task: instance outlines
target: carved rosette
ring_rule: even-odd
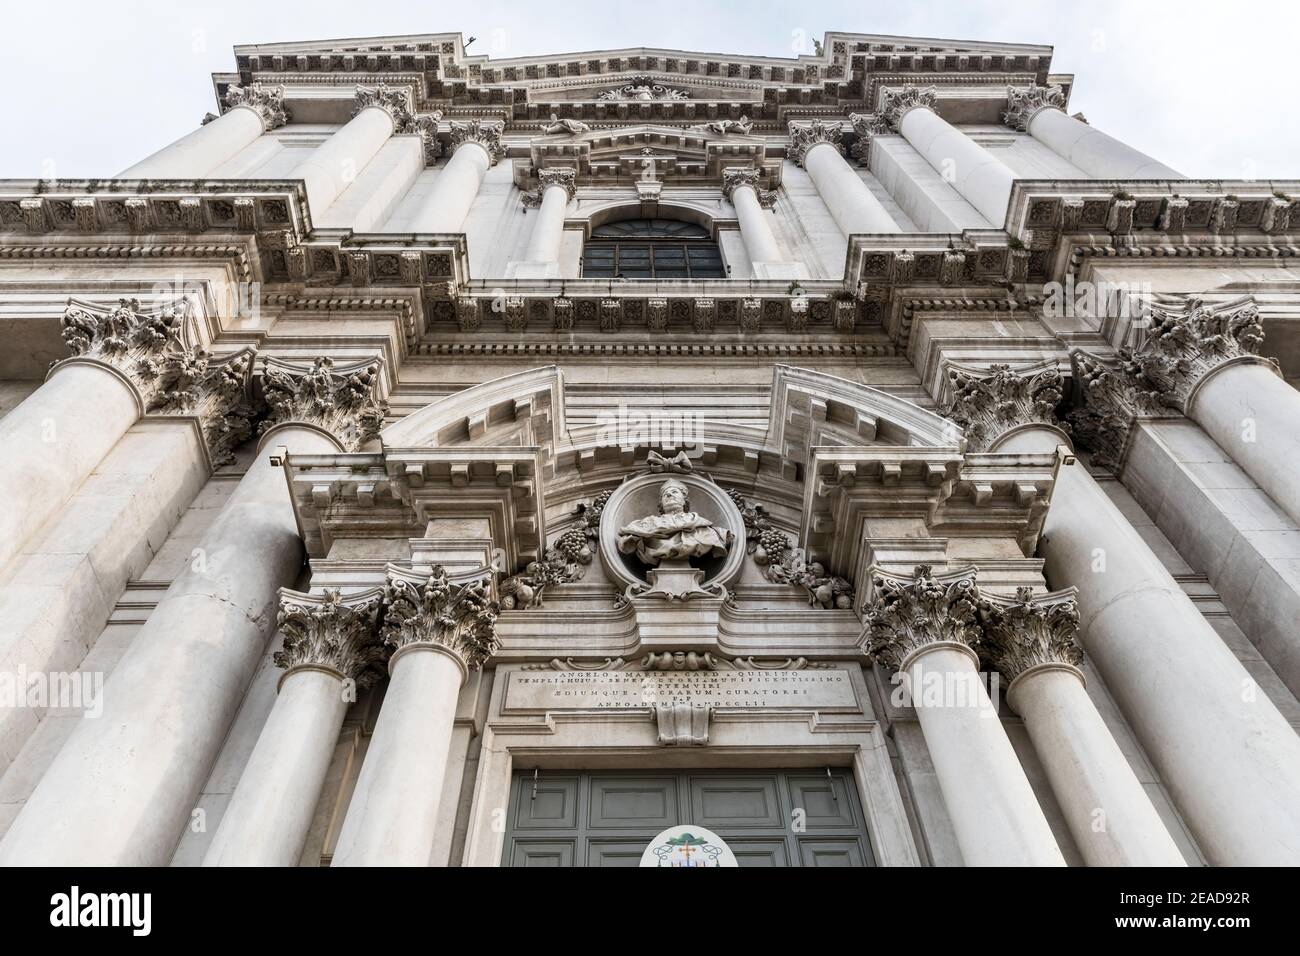
[[[1011,682],[1032,668],[1048,665],[1066,666],[1077,669],[1082,664],[1083,654],[1077,640],[1079,617],[1073,592],[1062,592],[1035,599],[1031,588],[1019,588],[1014,601],[990,595],[982,596],[978,604],[979,617],[983,630],[982,652],[1004,678]]]
[[[1064,379],[1055,367],[1016,369],[1004,364],[990,366],[988,375],[978,375],[964,369],[950,368],[948,376],[953,388],[953,400],[944,414],[962,428],[967,438],[969,452],[985,452],[1011,430],[1030,425],[1041,425],[1065,431],[1069,428],[1057,418],[1055,410],[1064,396]]]
[[[477,119],[465,122],[452,121],[450,125],[450,144],[453,152],[466,143],[476,143],[488,153],[491,165],[496,165],[504,155],[504,147],[501,140],[502,124]]]
[[[838,123],[828,123],[818,119],[806,124],[789,124],[789,132],[791,140],[786,156],[802,168],[809,149],[826,142],[838,150],[841,137],[841,129]]]
[[[1008,88],[1008,107],[1002,116],[1004,124],[1021,132],[1027,132],[1031,121],[1042,109],[1056,109],[1065,111],[1065,97],[1062,88],[1053,86],[1047,87],[1035,86],[1025,89]]]
[[[877,120],[895,132],[899,131],[900,125],[907,113],[914,109],[923,108],[934,110],[938,93],[935,87],[922,88],[909,86],[901,89],[885,89],[881,95],[880,106],[876,114]]]
[[[363,361],[336,368],[332,359],[321,355],[309,368],[269,357],[265,359],[261,376],[262,390],[270,413],[259,429],[263,432],[275,427],[292,423],[314,425],[333,435],[347,451],[354,451],[379,434],[388,405],[378,398],[380,362]]]
[[[864,616],[868,639],[866,653],[877,661],[897,670],[915,652],[930,645],[941,643],[958,643],[974,649],[980,642],[980,629],[977,616],[979,598],[974,567],[936,580],[929,565],[917,565],[911,580],[878,571],[872,580],[876,597]]]
[[[733,195],[736,189],[742,186],[748,186],[753,190],[761,208],[770,208],[775,204],[777,196],[775,191],[763,189],[761,185],[761,175],[759,170],[752,168],[728,168],[723,170],[722,181],[722,193],[730,201],[734,203]]]
[[[186,329],[190,306],[188,300],[179,300],[153,311],[145,311],[136,299],[120,299],[117,308],[107,308],[70,298],[61,321],[63,339],[75,358],[108,364],[130,381],[137,391],[145,414],[192,415],[198,419],[214,468],[233,459],[233,449],[252,434],[251,378],[255,351],[249,347],[216,360],[205,350],[186,344]]]
[[[871,150],[873,141],[875,136],[892,132],[886,122],[874,114],[864,114],[852,113],[849,118],[853,126],[855,138],[849,154],[864,166],[870,166]]]
[[[345,597],[337,590],[328,590],[318,596],[281,588],[277,624],[284,636],[283,649],[274,654],[272,662],[288,671],[308,667],[332,670],[343,678],[354,680],[360,686],[367,686],[381,676],[385,650],[378,637],[377,621],[381,604],[381,592],[373,588],[360,595]]]
[[[392,120],[396,131],[404,128],[414,122],[414,113],[412,91],[407,87],[391,88],[382,83],[375,87],[359,86],[356,91],[354,108],[352,113],[354,117],[364,109],[374,107],[384,110]]]
[[[284,86],[268,87],[257,82],[245,87],[234,85],[228,87],[224,97],[224,102],[227,108],[245,107],[257,113],[263,122],[264,131],[269,132],[288,123],[290,115],[284,104]]]
[[[1196,297],[1187,297],[1172,305],[1150,303],[1144,315],[1147,331],[1142,345],[1127,356],[1123,368],[1136,390],[1165,406],[1186,412],[1189,400],[1201,382],[1210,374],[1228,362],[1245,360],[1263,362],[1258,356],[1264,334],[1258,310],[1252,301],[1232,303],[1215,309]]]
[[[384,593],[387,609],[381,631],[382,641],[395,652],[412,645],[435,645],[449,651],[470,670],[479,669],[499,648],[496,625],[499,608],[497,602],[491,598],[487,581],[483,579],[461,584],[452,583],[442,566],[435,566],[427,577],[404,571],[390,570]]]
[[[566,201],[572,201],[576,195],[576,170],[572,168],[560,167],[541,169],[538,173],[539,186],[536,191],[523,194],[522,203],[529,208],[536,208],[541,206],[546,192],[549,188],[554,187],[562,188],[566,194]]]
[[[408,117],[399,122],[395,120],[395,135],[417,135],[421,141],[425,165],[431,167],[443,154],[443,145],[437,136],[439,123],[443,115],[440,111]]]

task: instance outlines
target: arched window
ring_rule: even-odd
[[[584,247],[582,276],[588,278],[659,279],[724,278],[725,273],[719,249],[706,228],[690,222],[662,219],[628,219],[609,223],[596,227]]]

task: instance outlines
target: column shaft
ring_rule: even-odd
[[[529,262],[558,262],[563,233],[564,219],[568,201],[568,190],[562,185],[545,186],[530,238],[525,260]],[[474,188],[477,193],[477,183]]]
[[[899,133],[995,228],[1001,228],[1005,223],[1014,174],[1003,163],[961,131],[949,124],[928,107],[922,106],[908,109],[899,124]]]
[[[378,106],[365,106],[346,124],[334,133],[293,170],[288,178],[301,178],[304,182],[313,214],[322,215],[387,141],[395,129],[393,117],[386,109]]]
[[[347,710],[341,675],[320,668],[302,668],[286,674],[275,702],[204,859],[204,866],[293,866],[298,863]]]
[[[137,419],[140,413],[139,397],[123,377],[101,366],[77,362],[58,366],[47,381],[0,421],[0,447],[6,451],[0,467],[0,526],[0,571],[15,556],[31,534],[58,510]]]
[[[166,864],[276,623],[277,587],[292,584],[302,564],[302,546],[283,473],[263,449],[199,543],[195,557],[174,581],[135,638],[104,689],[102,716],[78,724],[0,844],[0,865],[159,865]],[[339,446],[318,429],[289,425],[275,430],[267,439],[296,453],[335,453]]]
[[[1075,841],[1089,866],[1185,866],[1183,857],[1086,692],[1077,670],[1061,667],[1041,667],[1024,672],[1008,688],[1008,700],[1021,715]]]
[[[1102,179],[1184,179],[1182,174],[1101,131],[1067,115],[1063,110],[1049,107],[1038,111],[1029,122],[1028,133],[1090,176]]]
[[[1259,363],[1227,365],[1212,372],[1200,385],[1189,404],[1188,416],[1198,423],[1293,520],[1300,522],[1300,481],[1297,477],[1297,465],[1300,461],[1300,394],[1269,368]]]
[[[463,665],[448,651],[433,645],[412,645],[393,656],[391,679],[335,849],[332,866],[427,866],[432,851],[459,690],[466,674]]]
[[[915,653],[905,665],[917,714],[965,864],[969,866],[1064,866],[1063,858],[1011,744],[981,682],[972,654],[965,648],[941,645]],[[957,688],[965,699],[930,706],[925,703],[925,682],[942,680],[945,698]]]
[[[746,184],[736,186],[732,193],[732,202],[736,209],[743,241],[753,263],[777,262],[781,260],[779,248],[769,222],[769,216],[765,215],[754,187]]]
[[[163,179],[202,178],[259,138],[265,130],[263,118],[255,108],[236,106],[218,118],[202,126],[143,160],[117,174],[118,179]]]
[[[880,202],[832,143],[818,143],[808,148],[803,163],[819,194],[844,235],[864,234],[897,233],[901,231]]]
[[[435,179],[429,194],[417,213],[414,224],[415,232],[452,233],[461,231],[470,208],[492,163],[491,157],[486,149],[477,143],[470,141],[458,146],[442,171]]]

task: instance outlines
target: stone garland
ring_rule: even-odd
[[[567,530],[558,537],[553,545],[547,548],[541,560],[529,562],[522,572],[505,579],[500,586],[501,608],[523,610],[543,606],[544,591],[549,587],[576,581],[584,577],[593,556],[593,542],[598,538],[601,515],[612,492],[606,491],[596,496],[590,504],[579,504],[576,510],[579,527]]]
[[[766,579],[777,584],[791,584],[802,588],[807,592],[810,605],[817,608],[849,610],[853,608],[855,599],[851,583],[844,578],[829,574],[820,562],[806,562],[802,549],[795,547],[789,536],[773,527],[764,508],[757,504],[751,506],[737,490],[726,489],[740,512],[746,529],[746,550],[761,569]]]

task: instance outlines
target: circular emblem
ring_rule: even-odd
[[[694,825],[679,825],[664,830],[653,839],[644,852],[640,862],[640,867],[739,867],[738,860],[723,840],[710,830]]]

